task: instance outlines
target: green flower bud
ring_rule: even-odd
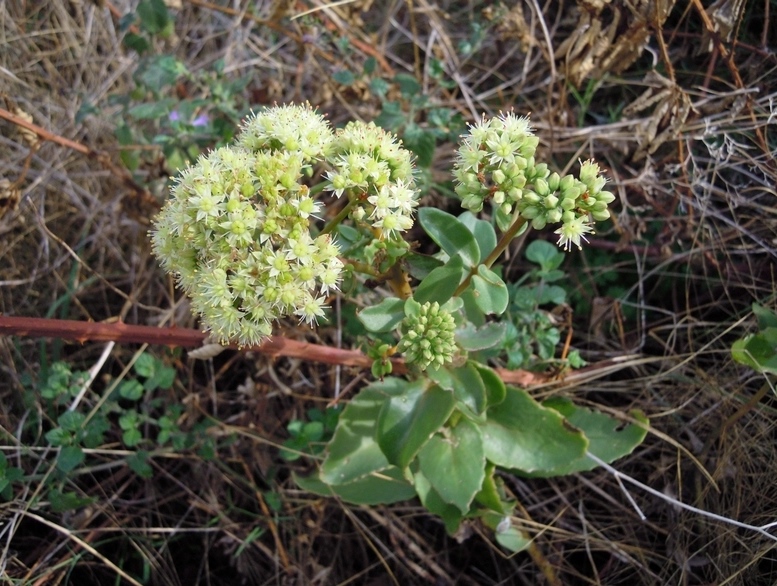
[[[550,192],[548,183],[542,178],[537,178],[534,184],[534,190],[538,195],[543,197],[548,196]]]
[[[547,181],[548,183],[549,190],[552,192],[558,191],[560,186],[560,176],[554,172],[549,176]]]
[[[404,353],[406,362],[410,365],[420,370],[425,370],[431,366],[438,367],[452,361],[457,349],[454,337],[455,327],[455,321],[450,313],[441,309],[437,302],[432,303],[428,302],[422,305],[411,299],[406,304],[406,316],[400,325],[402,336],[398,349]]]

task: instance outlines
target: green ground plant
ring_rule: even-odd
[[[553,173],[533,156],[538,142],[527,120],[509,112],[474,124],[463,138],[454,170],[456,192],[467,211],[458,217],[435,207],[419,206],[411,153],[390,133],[371,123],[351,122],[334,132],[321,116],[304,104],[269,107],[246,120],[234,145],[215,150],[182,173],[151,234],[156,255],[189,295],[206,328],[223,344],[257,345],[272,334],[274,321],[288,315],[312,325],[325,315],[328,297],[339,289],[344,274],[389,285],[389,296],[360,295],[366,305],[356,314],[370,335],[395,334],[397,338],[373,337],[373,374],[379,378],[359,392],[341,412],[317,474],[297,477],[298,484],[307,490],[358,504],[390,503],[416,497],[455,534],[465,519],[480,518],[495,528],[497,541],[517,552],[530,544],[509,523],[515,504],[502,489],[498,470],[536,477],[563,475],[595,467],[590,455],[608,462],[630,453],[645,437],[648,420],[636,410],[628,415],[630,423],[559,400],[537,401],[521,388],[505,385],[488,365],[488,355],[514,366],[535,366],[552,358],[560,334],[538,307],[544,303],[564,304],[567,294],[558,284],[563,255],[546,242],[535,241],[525,254],[540,267],[526,276],[537,283],[508,287],[500,277],[499,257],[517,235],[554,224],[561,248],[581,247],[596,220],[606,220],[613,195],[604,190],[606,181],[593,161],[582,163],[578,177]],[[323,421],[290,427],[292,438],[286,447],[304,448],[325,435]],[[416,213],[422,229],[439,250],[429,257],[415,252],[403,235],[413,227]],[[394,355],[403,355],[407,376],[392,376]],[[486,204],[492,208],[493,223],[476,217]],[[125,437],[136,429],[135,418],[125,428]]]
[[[99,2],[0,2],[0,121],[0,582],[24,584],[349,584],[718,584],[770,586],[775,582],[774,265],[774,28],[761,3],[579,3],[299,1],[107,0]],[[490,147],[456,151],[473,126],[504,122],[497,113],[530,113],[539,138],[534,163],[550,167],[516,189]],[[248,145],[240,124],[281,104],[315,103],[335,141],[307,161],[292,142]],[[378,186],[350,173],[355,161],[376,169],[367,150],[343,146],[348,120],[373,121],[415,166],[385,211]],[[193,304],[159,267],[145,233],[171,191],[219,221],[202,233],[183,207],[171,225],[191,227],[173,236],[196,241],[179,260]],[[603,165],[616,200],[606,221],[558,222],[550,170],[580,181],[586,158]],[[205,189],[240,149],[253,164],[229,210],[206,210],[224,195]],[[184,352],[209,324],[214,337],[244,345]],[[307,295],[290,290],[286,269],[303,278]],[[228,268],[230,262],[252,263],[242,276]],[[211,179],[193,181],[211,163]],[[276,186],[279,201],[263,200]],[[323,128],[311,114],[308,128]]]

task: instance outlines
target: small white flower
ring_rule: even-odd
[[[370,217],[379,219],[383,218],[391,212],[390,208],[393,207],[392,197],[388,186],[383,186],[377,194],[368,197],[367,201],[375,207]]]
[[[325,265],[324,265],[317,276],[321,284],[321,292],[326,295],[338,290],[339,290],[338,284],[340,280],[343,267],[343,262],[336,258],[331,260]]]
[[[408,183],[402,180],[398,180],[391,188],[391,193],[393,197],[393,206],[409,215],[418,204],[417,193]]]
[[[326,172],[326,178],[332,186],[329,188],[337,198],[341,197],[344,191],[349,187],[347,179],[343,174],[330,171]]]
[[[327,300],[323,296],[316,298],[310,296],[295,312],[296,315],[300,316],[300,320],[312,325],[317,322],[317,319],[325,315],[324,309],[326,308],[325,301]]]
[[[385,233],[390,234],[395,231],[400,232],[405,231],[411,228],[413,224],[413,220],[410,217],[398,214],[391,214],[373,223],[373,227],[382,229]]]
[[[581,243],[581,239],[588,242],[585,235],[589,233],[593,234],[594,232],[586,216],[579,216],[567,222],[564,222],[561,227],[557,229],[554,233],[559,235],[558,245],[568,251],[570,250],[570,245],[574,244],[580,249],[582,248]]]
[[[511,112],[500,114],[500,120],[505,132],[514,137],[518,137],[532,134],[528,117],[520,117]]]
[[[484,117],[475,124],[470,126],[469,138],[470,138],[472,142],[471,144],[476,147],[482,144],[490,136],[493,119],[487,119]]]
[[[286,254],[286,259],[290,261],[296,260],[301,264],[306,264],[312,261],[316,249],[308,234],[303,233],[302,237],[299,240],[293,239],[288,240],[288,248]]]

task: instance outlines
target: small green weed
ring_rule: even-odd
[[[289,462],[293,462],[305,455],[310,456],[316,456],[322,453],[327,443],[331,438],[336,428],[339,417],[343,406],[327,407],[324,411],[317,408],[307,410],[307,422],[297,419],[292,420],[286,427],[291,437],[283,443],[283,448],[280,452],[280,457]]]

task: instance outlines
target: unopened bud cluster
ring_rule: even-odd
[[[427,302],[408,314],[401,323],[401,329],[402,337],[398,347],[399,351],[403,352],[407,363],[423,371],[430,367],[439,367],[453,360],[457,348],[454,338],[455,324],[453,316],[436,302]]]
[[[345,193],[355,204],[350,216],[356,221],[369,223],[380,235],[390,236],[410,229],[413,224],[412,214],[418,202],[418,194],[413,173],[412,156],[409,150],[402,147],[393,134],[389,133],[372,123],[351,122],[337,133],[334,143],[334,151],[340,154],[329,159],[333,170],[327,173],[330,184],[329,189],[339,198]]]
[[[338,257],[339,250],[326,235],[313,238],[310,233],[310,218],[319,211],[320,204],[312,198],[302,180],[313,162],[325,158],[330,151],[334,136],[325,120],[308,107],[294,105],[268,109],[247,121],[235,146],[221,148],[202,157],[182,174],[172,190],[172,196],[156,219],[156,229],[152,236],[154,252],[165,269],[176,274],[182,287],[191,297],[194,310],[201,315],[204,327],[223,343],[234,341],[242,345],[256,344],[271,334],[273,320],[293,314],[310,323],[323,315],[326,295],[337,288],[343,266]]]
[[[456,192],[462,199],[462,206],[477,213],[487,200],[506,217],[515,211],[539,230],[550,224],[563,224],[556,232],[559,236],[559,245],[568,249],[572,243],[580,247],[580,240],[593,230],[589,220],[604,220],[609,218],[608,204],[614,200],[614,196],[603,188],[607,180],[599,174],[599,166],[590,161],[582,164],[579,179],[570,174],[563,177],[550,172],[546,164],[537,162],[534,157],[539,140],[533,134],[527,118],[515,116],[512,112],[489,119],[483,119],[471,127],[469,134],[464,137],[455,166]]]

